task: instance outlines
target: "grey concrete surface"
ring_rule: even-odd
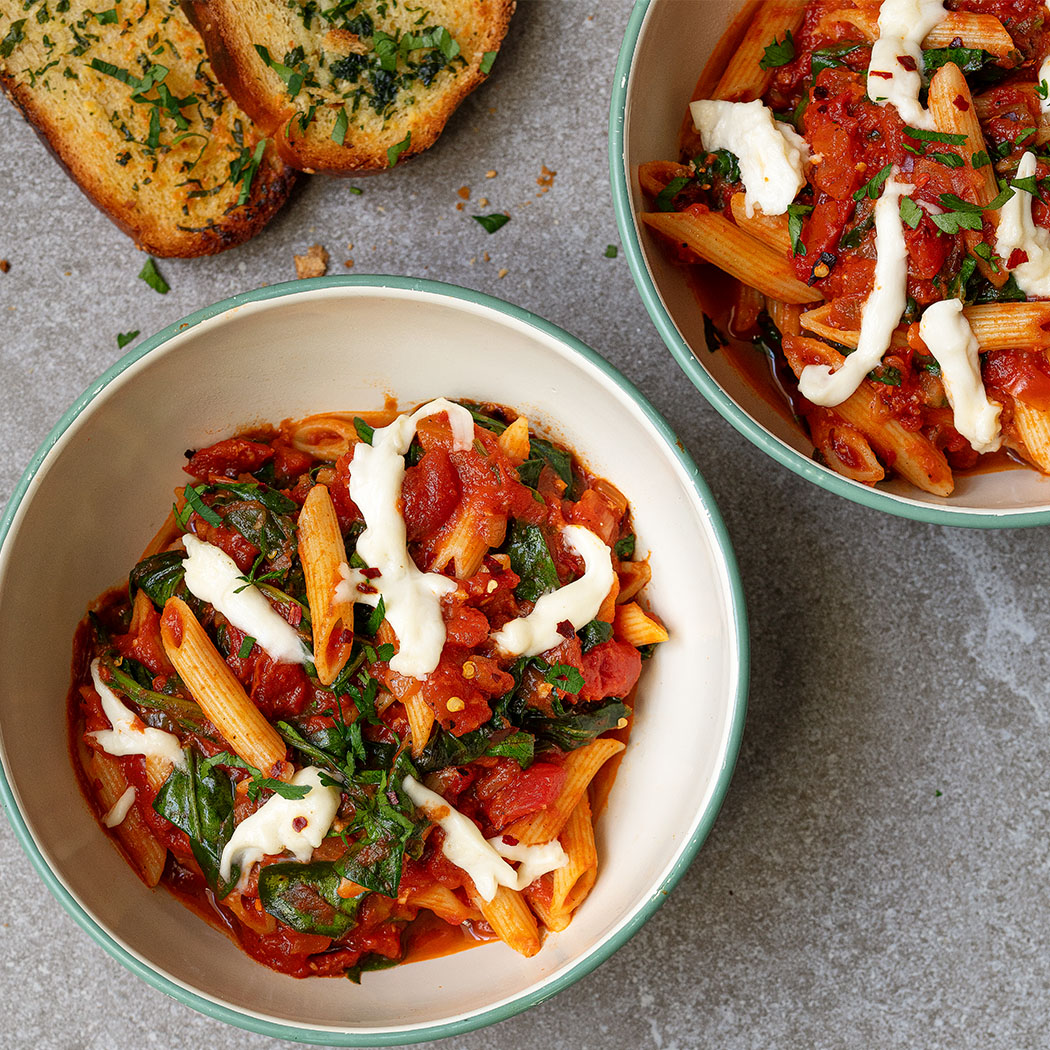
[[[38,443],[81,390],[119,356],[115,334],[137,328],[145,335],[224,295],[293,277],[292,253],[320,241],[332,253],[332,269],[427,276],[490,292],[537,312],[583,338],[623,369],[664,412],[712,486],[737,548],[751,616],[753,659],[750,708],[737,774],[710,839],[666,905],[626,947],[571,989],[529,1013],[441,1045],[458,1050],[568,1048],[970,1048],[1016,1050],[1048,1046],[1050,787],[1048,531],[959,532],[890,518],[822,492],[779,467],[730,429],[683,377],[646,316],[623,258],[605,258],[605,245],[618,242],[607,182],[606,127],[612,70],[629,9],[628,2],[524,1],[492,81],[467,101],[436,148],[402,170],[362,182],[361,197],[338,182],[308,180],[273,224],[250,244],[213,259],[161,263],[172,292],[160,297],[135,278],[144,260],[63,175],[10,106],[0,106],[0,253],[12,266],[0,279],[0,500],[6,500]],[[165,998],[124,970],[83,934],[48,895],[4,822],[0,821],[0,1045],[11,1050],[111,1050],[125,1048],[274,1050],[293,1045],[225,1027]],[[468,217],[475,211],[507,208],[514,221],[491,237]],[[557,172],[550,192],[537,196],[542,166]],[[463,184],[473,191],[466,210],[455,209]]]

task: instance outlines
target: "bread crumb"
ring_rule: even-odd
[[[345,268],[349,269],[354,266],[354,259],[347,259],[344,263]]]
[[[477,259],[476,255],[475,257],[471,257],[469,260],[469,265],[475,265],[477,260]]]
[[[488,262],[491,261],[488,251],[484,252],[482,257],[484,262]]]
[[[480,207],[487,207],[490,203],[488,198],[483,197],[479,199],[478,203]]]
[[[352,251],[354,247],[353,242],[348,242],[346,248],[347,251]]]
[[[297,278],[301,279],[319,277],[326,275],[329,258],[328,252],[319,244],[314,244],[302,255],[293,255]]]
[[[5,273],[9,272],[10,268],[10,264],[9,260],[5,259],[0,259],[0,272]]]
[[[536,184],[547,189],[553,186],[554,180],[557,173],[543,165],[541,169],[541,174],[536,180]]]
[[[471,192],[469,186],[463,184],[457,191],[457,195],[464,200],[469,200]]]
[[[465,206],[464,202],[460,201],[461,202],[457,202],[456,207],[457,210],[460,211],[464,210]]]
[[[509,270],[505,268],[501,268],[498,272],[497,277],[500,279],[504,278],[509,272]]]
[[[490,169],[492,170],[487,171],[485,175],[486,179],[491,179],[497,177],[497,171],[494,169]]]
[[[63,272],[65,276],[72,276],[72,271],[68,270]]]

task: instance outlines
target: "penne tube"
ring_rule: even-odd
[[[1026,459],[1044,473],[1050,474],[1050,412],[1032,406],[1015,398],[1012,427],[1020,441],[1021,447],[1017,449]]]
[[[924,491],[940,496],[950,495],[954,487],[951,470],[942,452],[921,433],[907,430],[897,421],[887,416],[880,403],[876,385],[866,378],[854,393],[834,409],[837,415],[864,435],[881,458],[906,479]],[[807,364],[823,364],[836,370],[844,360],[843,356],[822,341],[803,337],[786,337],[783,341],[785,357],[797,377]]]
[[[928,96],[928,108],[939,132],[966,136],[966,142],[957,146],[944,144],[937,147],[945,152],[954,152],[970,165],[973,155],[987,152],[984,138],[967,81],[956,64],[949,62],[936,71],[931,80]],[[973,202],[986,206],[998,193],[993,166],[989,163],[976,170],[979,180]]]
[[[643,192],[652,198],[656,198],[662,190],[676,178],[690,178],[693,174],[693,169],[687,165],[666,161],[653,161],[640,165],[639,170],[639,182]]]
[[[523,817],[509,825],[504,832],[527,846],[549,842],[560,834],[572,811],[578,803],[597,772],[606,761],[623,750],[625,745],[621,741],[604,736],[568,753],[565,760],[566,778],[561,794],[552,804],[542,811]]]
[[[959,46],[955,41],[961,41],[961,46],[970,49],[982,49],[1001,59],[1007,58],[1016,48],[1011,36],[999,19],[995,15],[956,11],[950,11],[943,20],[928,33],[923,42],[923,49],[935,49]]]
[[[559,840],[569,859],[568,864],[552,872],[552,888],[549,908],[550,922],[544,917],[544,923],[553,933],[565,929],[570,923],[574,913],[589,893],[596,879],[598,862],[590,804],[586,791],[572,812],[561,833]]]
[[[147,886],[154,887],[159,883],[166,862],[167,850],[155,837],[133,804],[121,822],[112,829]],[[95,785],[96,794],[103,811],[109,813],[130,785],[117,758],[95,751],[90,757],[87,764],[88,775]]]
[[[409,905],[430,910],[446,922],[455,925],[460,925],[466,921],[479,921],[482,917],[481,912],[476,908],[463,902],[451,889],[439,883],[435,882],[422,888],[411,890],[404,901]]]
[[[812,303],[822,299],[821,293],[798,280],[789,259],[781,255],[719,214],[708,212],[697,214],[690,212],[642,213],[641,218],[649,226],[682,247],[687,248],[706,261],[710,262],[771,298],[790,303]]]
[[[530,450],[529,427],[527,417],[520,416],[505,429],[498,439],[499,447],[512,465],[516,467],[529,458]]]
[[[798,305],[785,303],[766,297],[765,302],[765,308],[771,320],[782,336],[789,335],[801,335],[800,317],[802,312]],[[824,306],[818,309],[829,309]]]
[[[819,406],[813,406],[806,416],[814,446],[826,464],[838,473],[862,484],[873,485],[885,478],[885,470],[879,461],[870,443],[861,431],[842,420],[833,410]]]
[[[433,710],[423,697],[419,690],[404,697],[403,701],[409,725],[411,737],[411,752],[414,759],[422,753],[430,737],[435,720],[435,714]]]
[[[651,579],[651,570],[648,560],[642,561],[621,562],[617,573],[619,581],[619,589],[616,600],[618,604],[631,600]]]
[[[504,886],[498,886],[495,896],[489,901],[485,901],[473,889],[471,893],[473,903],[499,938],[518,953],[526,957],[534,956],[540,947],[540,938],[536,920],[521,894]]]
[[[789,32],[796,33],[802,22],[805,0],[768,0],[756,10],[743,38],[730,59],[713,93],[713,98],[734,101],[750,101],[761,97],[769,87],[773,76],[773,69],[763,69],[760,65],[767,47],[774,39],[783,40]]]
[[[466,579],[478,572],[491,546],[499,546],[498,542],[491,545],[485,537],[492,535],[493,529],[498,529],[502,518],[502,531],[506,529],[506,517],[495,512],[485,512],[461,503],[453,514],[450,526],[446,526],[430,554],[428,571],[439,572],[452,572],[458,579]],[[502,542],[502,534],[497,538]]]
[[[791,239],[788,231],[787,216],[765,216],[757,206],[752,217],[747,217],[745,205],[746,196],[742,191],[732,195],[730,202],[730,210],[734,220],[739,227],[782,255],[791,256]]]
[[[647,613],[634,601],[616,606],[614,625],[615,637],[637,647],[667,641],[669,636],[665,628]]]
[[[982,351],[1021,348],[1050,349],[1050,302],[1017,302],[965,306],[962,313],[969,323]],[[800,314],[801,327],[825,339],[850,347],[857,347],[860,331],[835,328],[826,322],[831,307],[822,306]],[[893,333],[892,346],[903,347],[907,345],[906,329],[902,326]]]
[[[284,778],[285,746],[281,738],[250,699],[187,605],[179,597],[171,597],[166,604],[161,619],[161,640],[169,658],[198,704],[240,757],[259,769],[267,776]]]
[[[334,507],[328,489],[322,485],[315,485],[308,494],[298,520],[298,550],[303,570],[312,624],[314,661],[319,680],[326,686],[334,681],[350,656],[353,642],[353,599],[340,599],[337,595],[343,580],[340,570],[346,559],[345,546]]]
[[[354,413],[329,413],[307,417],[298,422],[290,434],[290,439],[294,447],[320,460],[333,461],[346,453],[352,445],[360,440],[353,421]]]

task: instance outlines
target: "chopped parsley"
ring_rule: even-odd
[[[791,30],[787,29],[784,41],[778,41],[775,36],[772,43],[764,47],[764,56],[759,62],[760,69],[766,70],[783,66],[792,61],[795,56],[795,46]]]
[[[921,221],[924,210],[909,197],[901,197],[900,202],[900,214],[902,221],[908,225],[911,229],[916,229]]]
[[[510,221],[510,217],[501,213],[496,213],[488,215],[476,215],[472,216],[486,231],[488,234],[492,234],[501,228]]]
[[[788,230],[791,241],[792,255],[797,256],[805,256],[807,252],[806,247],[801,240],[801,234],[804,217],[813,212],[813,205],[790,204],[787,209],[788,219]]]
[[[140,330],[135,330],[123,333],[118,333],[116,337],[118,348],[123,348],[135,339],[140,334]]]
[[[397,164],[400,157],[409,147],[411,143],[411,130],[406,135],[404,139],[388,148],[387,153],[388,165],[391,169]]]
[[[878,198],[882,187],[889,177],[893,167],[892,163],[884,166],[881,170],[859,189],[853,195],[853,199],[859,202],[866,198],[874,200]]]
[[[604,257],[612,259],[618,257],[618,249],[616,245],[608,244],[604,252]]]
[[[671,180],[657,195],[655,199],[657,210],[664,212],[674,211],[674,199],[677,194],[688,185],[691,180],[686,176],[680,176]]]
[[[170,290],[170,286],[158,270],[154,258],[149,256],[138,276],[142,280],[146,282],[152,289],[161,294],[165,294]]]
[[[487,76],[491,70],[498,53],[497,51],[488,51],[483,54],[479,68],[481,73]]]
[[[340,146],[344,146],[346,133],[348,128],[348,116],[345,106],[340,108],[330,137],[333,142]]]
[[[238,650],[237,655],[240,659],[244,659],[249,656],[256,640],[251,636],[246,636]]]

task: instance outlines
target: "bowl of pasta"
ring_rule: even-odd
[[[949,1],[754,0],[737,4],[690,4],[654,0],[636,4],[621,50],[610,113],[610,162],[617,219],[636,284],[665,342],[696,387],[731,424],[772,458],[822,487],[867,506],[925,521],[984,528],[1050,523],[1050,212],[1043,200],[1043,178],[1050,173],[1043,4]]]
[[[267,287],[208,307],[155,335],[99,378],[63,417],[30,464],[0,522],[0,794],[18,837],[52,893],[103,949],[158,989],[201,1012],[267,1035],[333,1045],[394,1045],[464,1032],[539,1003],[592,969],[637,930],[685,870],[710,828],[728,785],[742,730],[748,673],[745,613],[731,548],[706,486],[662,419],[621,375],[575,338],[517,307],[451,286],[395,277],[340,277]],[[78,524],[54,544],[54,524],[76,508]],[[53,651],[27,679],[24,655]]]

